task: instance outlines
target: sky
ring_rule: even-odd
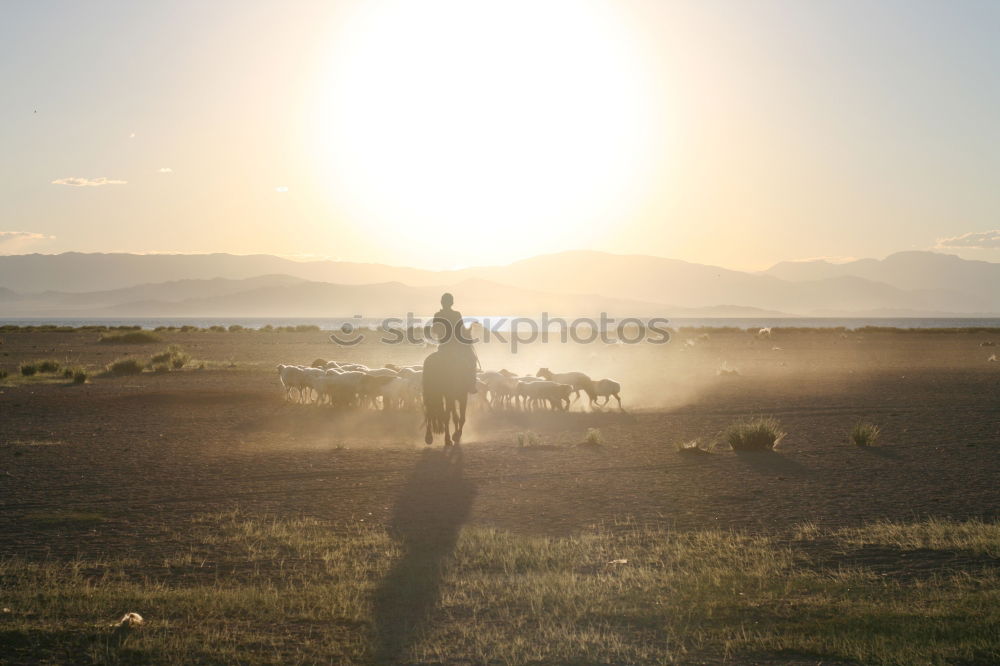
[[[882,257],[900,250],[929,249],[1000,262],[1000,39],[1000,2],[785,0],[670,2],[666,0],[441,0],[81,2],[36,0],[0,6],[0,254],[77,251],[263,253],[440,268],[506,263],[542,253],[579,249],[649,254],[746,270],[759,270],[786,259]]]

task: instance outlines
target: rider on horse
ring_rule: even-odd
[[[471,335],[464,323],[461,313],[453,309],[454,297],[449,293],[444,293],[441,298],[442,309],[435,313],[433,320],[434,328],[442,334],[438,336],[438,350],[443,354],[453,359],[458,363],[467,368],[468,393],[476,393],[476,373],[478,362],[472,343]]]

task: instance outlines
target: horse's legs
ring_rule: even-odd
[[[447,406],[444,416],[444,422],[445,446],[452,446],[453,444],[450,428],[451,417],[450,416],[450,410]]]
[[[429,446],[433,444],[433,434],[432,427],[434,416],[436,409],[431,407],[429,402],[425,401],[425,422],[426,426],[425,433],[425,444]]]
[[[455,444],[459,444],[461,440],[463,430],[465,421],[467,405],[467,397],[459,398],[458,405],[458,411],[455,415],[456,424],[456,428],[454,436],[454,440]]]
[[[618,403],[620,411],[624,409],[623,408],[620,397],[617,393],[614,396]],[[610,399],[609,397],[608,401],[609,403]]]

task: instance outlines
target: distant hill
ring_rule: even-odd
[[[1000,265],[927,252],[903,252],[881,260],[862,260],[845,264],[822,262],[783,262],[762,273],[751,273],[658,257],[585,251],[573,251],[539,256],[505,265],[441,271],[348,262],[318,261],[301,262],[268,255],[169,255],[81,254],[0,256],[0,302],[4,302],[4,313],[87,311],[161,313],[175,316],[182,310],[200,315],[255,311],[288,312],[293,316],[320,310],[331,316],[371,313],[376,306],[388,311],[414,310],[432,294],[446,288],[455,291],[460,307],[483,313],[557,311],[557,305],[568,313],[633,308],[638,316],[657,310],[681,313],[727,312],[716,316],[757,316],[764,311],[803,315],[835,312],[862,316],[872,312],[905,311],[919,315],[1000,313]]]
[[[978,308],[983,311],[1000,312],[1000,264],[982,261],[968,260],[952,255],[922,251],[906,251],[893,254],[882,260],[866,259],[837,264],[821,260],[801,262],[780,262],[763,273],[767,275],[789,281],[820,280],[849,276],[887,284],[903,290],[917,291],[946,300],[957,293],[961,301],[951,306],[963,309]]]
[[[358,314],[366,317],[403,316],[412,311],[416,316],[425,316],[437,309],[439,296],[446,289],[460,295],[467,315],[538,316],[543,312],[565,317],[596,316],[605,311],[614,317],[693,316],[765,316],[782,314],[757,309],[721,306],[706,309],[673,307],[658,303],[576,294],[554,294],[508,286],[477,279],[469,279],[454,285],[414,287],[395,282],[364,285],[345,285],[307,281],[288,276],[268,276],[241,280],[222,279],[177,281],[82,294],[49,291],[37,294],[13,295],[5,313],[13,317],[206,317],[350,317]]]

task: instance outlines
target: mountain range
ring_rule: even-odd
[[[506,265],[439,271],[365,263],[325,261],[297,261],[270,255],[237,255],[37,254],[0,256],[0,317],[168,317],[198,316],[240,317],[403,316],[409,311],[419,315],[432,311],[442,290],[454,291],[458,306],[467,314],[578,316],[607,312],[615,316],[773,316],[781,314],[823,316],[987,316],[1000,314],[1000,265],[931,252],[899,252],[881,260],[868,259],[836,264],[825,261],[782,262],[765,271],[755,273],[644,255],[620,255],[591,251],[573,251],[534,257]]]

